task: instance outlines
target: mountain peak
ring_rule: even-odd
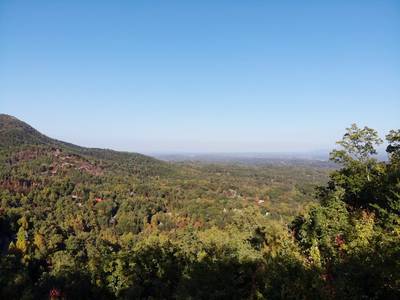
[[[8,147],[21,145],[26,144],[42,144],[49,143],[51,140],[32,127],[26,123],[13,116],[5,114],[0,114],[0,147]]]
[[[21,121],[15,117],[14,116],[2,113],[0,113],[0,125],[3,125],[3,123],[13,122],[17,121],[19,122],[23,122]]]

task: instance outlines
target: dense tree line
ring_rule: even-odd
[[[0,296],[5,299],[166,299],[400,299],[400,131],[392,131],[386,136],[388,161],[376,161],[376,146],[382,143],[375,130],[352,125],[339,143],[340,149],[331,152],[331,159],[339,164],[327,178],[327,169],[301,167],[206,165],[171,165],[142,157],[92,151],[51,147],[44,145],[14,145],[1,148],[0,231]],[[311,187],[320,184],[316,191]]]

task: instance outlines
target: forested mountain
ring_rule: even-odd
[[[311,165],[239,165],[231,163],[169,163],[139,154],[81,147],[49,138],[14,117],[0,114],[0,299],[339,299],[399,299],[400,292],[400,131],[391,131],[387,136],[389,161],[379,162],[374,158],[375,148],[381,141],[373,129],[351,126],[338,144],[341,148],[332,152],[331,159],[339,164],[336,169]]]
[[[35,159],[46,154],[55,157],[60,157],[65,160],[66,158],[62,153],[72,156],[76,156],[80,160],[90,160],[106,164],[108,167],[120,165],[121,168],[127,168],[131,167],[139,172],[157,169],[157,172],[163,171],[167,168],[167,164],[147,156],[141,154],[115,151],[106,149],[88,148],[82,147],[50,138],[42,134],[27,124],[12,116],[4,114],[0,114],[0,149],[3,150],[17,148],[20,150],[26,148],[26,153],[20,154],[29,156],[36,155]]]

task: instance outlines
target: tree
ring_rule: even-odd
[[[386,139],[389,143],[386,149],[386,151],[389,155],[390,158],[392,162],[400,162],[400,129],[396,130],[392,130],[386,135]]]
[[[346,132],[341,140],[336,143],[344,149],[340,150],[333,150],[330,154],[330,159],[335,162],[342,164],[347,168],[355,163],[363,164],[365,167],[367,179],[369,181],[371,180],[370,175],[371,163],[375,162],[373,161],[372,156],[377,154],[375,147],[383,143],[382,139],[380,139],[377,132],[373,129],[368,127],[360,128],[356,124],[352,124],[350,128],[346,128]]]

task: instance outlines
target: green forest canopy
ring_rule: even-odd
[[[300,166],[247,166],[208,164],[174,164],[162,162],[143,155],[80,147],[48,138],[21,121],[2,115],[0,119],[0,298],[9,299],[163,299],[400,299],[400,131],[393,130],[386,136],[388,161],[376,161],[376,146],[382,142],[374,129],[352,125],[339,143],[340,149],[332,151],[331,159],[339,164],[337,169]]]

